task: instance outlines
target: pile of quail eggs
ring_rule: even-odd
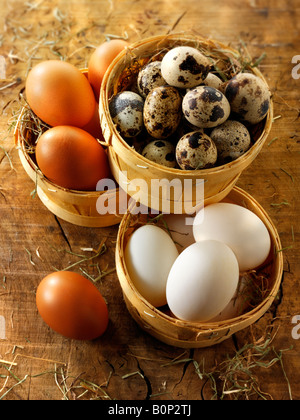
[[[168,167],[186,170],[197,170],[211,168],[228,163],[238,158],[248,151],[252,144],[249,128],[261,122],[267,115],[270,105],[270,93],[267,85],[262,79],[250,72],[240,72],[227,82],[223,82],[215,72],[211,59],[195,48],[187,46],[178,46],[169,50],[160,61],[150,61],[139,70],[135,89],[120,92],[112,97],[109,106],[111,117],[120,135],[140,153],[149,160]]]

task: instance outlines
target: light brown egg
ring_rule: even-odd
[[[167,141],[163,140],[155,140],[147,145],[142,151],[142,155],[148,159],[154,162],[167,167],[174,168],[178,165],[176,164],[175,151],[175,146],[171,143]]]
[[[245,153],[249,148],[251,144],[251,137],[249,132],[247,128],[240,122],[231,120],[227,120],[226,122],[219,126],[213,129],[210,135],[216,146],[218,151],[218,160],[220,164],[225,164],[237,159]]]
[[[232,111],[237,114],[240,120],[248,122],[251,124],[256,124],[263,120],[269,111],[270,105],[270,92],[268,87],[262,79],[251,73],[240,73],[234,77],[228,83],[225,90],[225,94],[230,104]]]
[[[155,61],[149,63],[141,69],[138,75],[137,84],[140,95],[146,98],[150,91],[156,87],[162,86],[167,84],[161,73],[161,61]]]
[[[166,139],[174,133],[179,125],[182,117],[181,107],[182,101],[181,97],[177,89],[171,86],[162,86],[153,89],[148,95],[145,100],[143,116],[144,116],[144,124],[146,129],[151,136],[157,139]]]

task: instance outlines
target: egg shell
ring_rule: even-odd
[[[200,86],[187,92],[183,99],[182,106],[183,113],[186,119],[192,124],[201,128],[210,128],[218,126],[227,120],[230,114],[230,106],[228,101],[222,92],[212,87],[206,86]]]
[[[57,126],[48,130],[41,135],[37,143],[36,150],[36,158],[38,166],[44,175],[52,182],[61,187],[73,190],[84,191],[96,191],[97,184],[100,180],[111,176],[107,155],[98,141],[88,133],[80,128],[69,126]]]
[[[205,79],[202,84],[203,85],[215,88],[219,90],[221,90],[222,89],[223,81],[217,76],[213,73],[208,73],[207,77]]]
[[[237,258],[241,272],[254,269],[261,265],[267,258],[270,252],[271,246],[271,240],[270,235],[265,225],[260,218],[251,211],[239,205],[228,203],[214,203],[203,208],[196,216],[194,222],[193,230],[195,241],[216,240],[223,242],[229,246],[233,251]]]
[[[141,69],[138,75],[137,84],[140,95],[146,98],[150,91],[156,87],[167,85],[167,83],[163,77],[161,71],[161,61],[155,61],[149,63]]]
[[[162,60],[161,69],[163,77],[169,85],[181,88],[190,88],[199,85],[206,77],[211,67],[210,61],[200,51],[195,48],[187,46],[179,46],[172,49],[166,53]]]
[[[96,107],[96,102],[92,88],[84,74],[78,69],[70,63],[58,60],[47,60],[38,64],[30,71],[26,80],[25,92],[27,101],[31,108],[38,117],[50,126],[70,125],[82,128],[92,119]]]
[[[142,97],[136,93],[131,91],[124,91],[119,93],[114,96],[109,104],[109,109],[113,122],[115,123],[120,134],[126,138],[136,137],[142,130],[144,125],[143,122],[143,113],[144,101]]]
[[[143,149],[142,154],[143,156],[152,161],[161,165],[172,168],[175,168],[177,164],[175,156],[175,146],[171,143],[167,141],[163,140],[156,140],[151,142]]]
[[[37,289],[36,296],[36,302],[39,313],[46,324],[56,332],[68,338],[79,340],[92,340],[100,336],[106,331],[109,320],[108,308],[101,294],[92,282],[79,274],[74,272],[66,271],[52,273],[45,277],[40,283]]]
[[[237,114],[242,121],[246,121],[252,124],[256,124],[263,120],[269,111],[270,105],[270,92],[268,87],[262,79],[251,73],[239,73],[228,82],[225,90],[225,94],[230,104],[232,111]]]
[[[126,246],[124,255],[126,267],[129,275],[136,288],[145,299],[155,307],[159,307],[166,304],[166,285],[169,272],[174,262],[178,256],[178,251],[174,243],[168,233],[161,228],[149,224],[140,227],[131,235]]]
[[[122,39],[113,39],[104,42],[95,49],[91,55],[88,64],[88,79],[93,89],[95,96],[96,100],[99,101],[100,90],[103,78],[106,71],[111,63],[122,50],[129,46],[128,42]]]
[[[195,243],[193,232],[193,223],[194,217],[192,216],[181,214],[164,214],[163,219],[166,223],[171,234],[173,240],[179,252],[180,253],[189,246]]]
[[[168,304],[171,311],[177,318],[187,321],[194,322],[204,322],[218,315],[229,303],[236,292],[239,279],[239,269],[237,260],[234,254],[230,248],[222,242],[209,240],[195,243],[190,246],[183,251],[176,260],[171,269],[168,278],[166,291]]]
[[[249,280],[247,281],[244,277],[240,277],[239,283],[235,294],[229,303],[217,316],[212,319],[208,320],[209,323],[214,322],[228,321],[229,320],[237,317],[241,315],[247,308],[250,295],[252,291],[248,284]]]
[[[201,131],[194,131],[186,134],[181,138],[177,144],[176,149],[176,158],[179,165],[181,169],[186,170],[198,170],[213,167],[217,160],[217,149],[210,137]]]
[[[211,131],[210,136],[214,142],[217,148],[218,154],[218,160],[220,164],[228,163],[240,157],[250,148],[251,144],[251,137],[249,132],[247,128],[241,123],[239,121],[227,120],[222,124]]]
[[[161,86],[156,88],[155,88],[150,92],[146,98],[144,108],[144,124],[146,129],[151,136],[157,139],[166,139],[174,133],[179,125],[182,116],[181,109],[182,99],[177,89],[171,86]]]

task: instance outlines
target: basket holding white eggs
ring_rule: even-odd
[[[283,263],[280,240],[275,227],[266,212],[249,194],[235,186],[227,197],[219,203],[214,203],[205,207],[186,225],[186,215],[162,215],[156,216],[134,215],[129,210],[120,225],[116,251],[116,262],[117,272],[127,307],[132,316],[143,329],[158,339],[170,345],[185,348],[195,348],[211,346],[226,340],[236,332],[250,325],[259,319],[270,307],[277,295],[282,277]]]

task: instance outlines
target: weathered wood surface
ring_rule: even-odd
[[[88,392],[79,398],[104,397],[104,391],[111,398],[123,400],[143,399],[160,400],[211,399],[212,391],[208,383],[200,379],[191,361],[167,364],[173,360],[194,359],[209,372],[239,348],[263,337],[267,330],[275,337],[271,344],[276,351],[290,349],[283,354],[284,372],[279,362],[268,369],[256,369],[255,374],[261,390],[276,399],[289,399],[288,377],[293,398],[299,399],[300,341],[292,337],[292,319],[300,313],[299,282],[300,273],[299,256],[299,184],[299,143],[300,80],[292,79],[292,57],[299,54],[300,24],[299,2],[295,0],[200,1],[192,0],[166,2],[162,1],[85,0],[29,1],[0,0],[0,54],[5,57],[6,71],[1,67],[0,103],[1,111],[0,127],[1,135],[0,164],[0,359],[18,364],[16,366],[0,363],[0,396],[7,400],[29,399],[55,400],[63,398],[64,378],[68,387],[67,398],[77,398],[86,388],[76,389],[80,378],[103,387]],[[16,100],[24,84],[28,68],[41,60],[62,55],[77,66],[84,67],[93,48],[104,40],[104,34],[127,36],[131,42],[147,36],[178,31],[191,31],[235,46],[242,38],[254,58],[266,54],[260,68],[266,77],[273,93],[276,118],[269,140],[256,160],[241,176],[238,185],[245,189],[264,206],[277,226],[282,242],[285,263],[281,294],[271,309],[259,322],[220,345],[207,349],[186,351],[170,347],[159,342],[139,329],[127,312],[115,272],[105,278],[97,285],[108,302],[110,314],[109,328],[103,337],[93,342],[77,342],[63,338],[49,329],[38,315],[35,303],[35,291],[42,278],[55,268],[63,268],[76,261],[76,257],[68,252],[78,253],[83,248],[96,248],[103,238],[107,237],[108,252],[98,260],[101,269],[114,267],[114,250],[117,228],[91,229],[74,226],[54,217],[37,198],[30,197],[35,186],[24,172],[15,149],[12,134],[7,131],[13,113],[18,107]],[[97,272],[86,264],[85,268],[92,275]],[[87,381],[82,386],[91,388]]]

